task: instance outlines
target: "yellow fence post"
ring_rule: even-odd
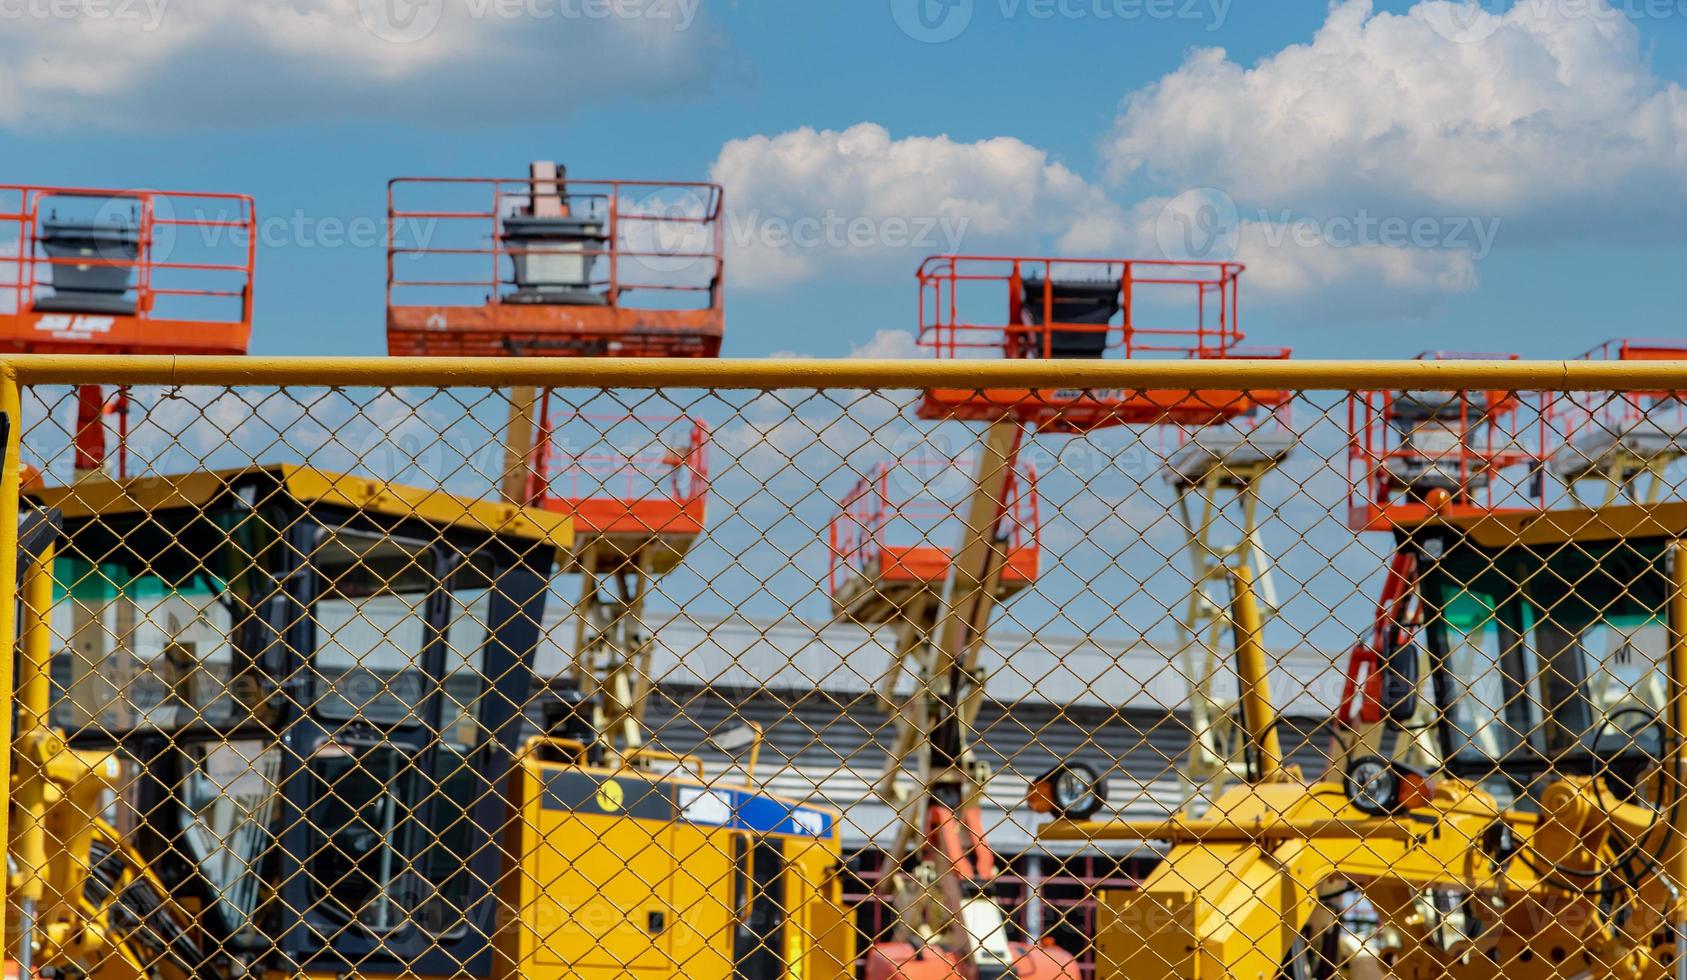
[[[7,367],[0,370],[0,413],[5,419],[5,442],[0,469],[0,690],[6,693],[5,704],[11,704],[16,651],[18,576],[16,559],[20,502],[21,397],[15,372]],[[0,711],[0,745],[8,749],[0,754],[0,793],[4,793],[5,806],[0,806],[0,840],[10,841],[11,775],[13,736],[11,710]],[[0,951],[9,949],[11,939],[0,925]]]

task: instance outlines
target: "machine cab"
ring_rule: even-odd
[[[521,710],[532,690],[531,664],[556,555],[572,541],[567,517],[288,466],[97,483],[41,492],[41,504],[63,510],[66,543],[57,564],[53,634],[69,648],[54,657],[58,695],[51,716],[72,747],[115,750],[126,771],[115,823],[199,924],[176,950],[178,965],[195,975],[237,975],[252,967],[485,975],[490,969],[500,837],[507,810],[501,782],[523,740]]]
[[[1421,590],[1441,752],[1451,770],[1477,780],[1504,774],[1520,789],[1547,774],[1598,775],[1621,780],[1661,761],[1670,691],[1671,542],[1687,525],[1687,503],[1650,508],[1619,507],[1593,511],[1551,511],[1543,516],[1501,515],[1422,526],[1408,537],[1406,547],[1419,550],[1423,571]]]

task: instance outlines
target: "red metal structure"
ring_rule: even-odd
[[[1687,392],[1658,390],[1626,392],[1575,392],[1552,400],[1550,430],[1561,442],[1552,453],[1551,469],[1579,499],[1578,490],[1585,480],[1602,483],[1606,490],[1604,503],[1614,503],[1620,494],[1636,501],[1654,502],[1673,487],[1663,479],[1663,469],[1687,453]],[[1642,361],[1687,359],[1687,341],[1662,339],[1619,339],[1606,342],[1579,356],[1581,360]]]
[[[540,506],[574,515],[576,534],[635,542],[659,536],[681,553],[704,530],[709,483],[707,461],[708,429],[703,421],[680,416],[616,416],[580,413],[553,419],[549,391],[541,400],[539,445],[531,479],[530,496]],[[562,456],[556,448],[557,437],[575,429],[578,421],[594,448]],[[615,433],[627,434],[632,445],[610,446]]]
[[[1382,722],[1390,705],[1399,695],[1384,690],[1385,669],[1411,675],[1416,669],[1417,652],[1412,645],[1422,621],[1422,607],[1417,594],[1418,557],[1409,551],[1399,551],[1392,559],[1374,617],[1370,638],[1360,640],[1350,653],[1343,688],[1334,719],[1338,727],[1354,730]]]
[[[939,358],[1176,359],[1284,358],[1287,350],[1245,348],[1239,322],[1240,263],[947,255],[928,258],[918,271],[920,302],[918,342]],[[921,417],[991,420],[1014,414],[1044,431],[1080,432],[1106,425],[1170,423],[1207,426],[1246,414],[1278,396],[1236,391],[1051,391],[940,389],[926,392]]]
[[[389,354],[415,356],[716,357],[724,332],[721,187],[706,183],[574,179],[556,162],[540,160],[521,178],[398,178],[389,182],[386,322]],[[652,639],[645,630],[644,606],[656,578],[677,566],[703,531],[707,496],[706,429],[695,420],[631,415],[592,419],[569,436],[569,424],[589,416],[552,417],[550,395],[525,386],[511,391],[501,490],[511,503],[542,506],[575,516],[575,549],[565,570],[581,578],[567,683],[594,742],[592,752],[628,765],[648,764],[644,716],[650,693]]]
[[[1434,514],[1475,514],[1537,509],[1543,506],[1548,422],[1536,399],[1519,392],[1361,391],[1348,396],[1349,525],[1356,530],[1390,530],[1419,523]],[[1516,359],[1516,355],[1431,352],[1419,359]]]
[[[1355,530],[1387,531],[1397,535],[1436,516],[1504,513],[1544,508],[1550,421],[1538,398],[1526,393],[1502,390],[1458,391],[1357,391],[1348,398],[1349,526]],[[1427,702],[1418,697],[1423,652],[1415,641],[1424,616],[1419,594],[1420,558],[1414,551],[1399,548],[1388,566],[1369,634],[1360,638],[1349,654],[1343,690],[1334,721],[1344,739],[1362,733],[1406,733],[1419,729],[1417,717]],[[1421,360],[1517,360],[1517,354],[1426,352]],[[1413,740],[1404,739],[1392,752],[1412,751]]]
[[[958,536],[962,516],[955,503],[942,501],[924,491],[948,468],[966,480],[968,474],[954,462],[920,460],[893,467],[880,463],[840,501],[840,512],[828,526],[831,560],[827,586],[840,612],[859,622],[886,622],[906,611],[911,593],[941,589],[951,572],[953,550],[931,542],[945,536]],[[1034,467],[1023,467],[1010,485],[1003,521],[1008,533],[1001,573],[1002,592],[1009,594],[1022,590],[1036,580],[1039,562],[1040,507]],[[905,481],[911,492],[897,492]]]
[[[0,351],[23,353],[152,354],[244,354],[248,350],[252,320],[256,233],[255,205],[248,195],[0,184]],[[126,470],[127,396],[122,388],[108,398],[99,386],[80,386],[74,439],[76,472],[94,472],[105,467],[107,417],[116,418],[119,476]]]
[[[0,348],[8,352],[245,354],[250,340],[256,233],[254,202],[245,195],[0,185]]]
[[[723,336],[721,187],[705,183],[573,179],[561,167],[541,162],[524,178],[397,178],[388,183],[387,347],[393,355],[468,356],[718,356]]]

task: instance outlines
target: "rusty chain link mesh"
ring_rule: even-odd
[[[107,387],[101,418],[78,417],[78,392],[42,385],[23,392],[22,619],[9,863],[11,956],[55,977],[288,975],[804,977],[843,976],[1216,977],[1669,976],[1682,920],[1680,587],[1672,540],[1687,530],[1679,484],[1687,418],[1674,392],[1091,392],[950,399],[954,418],[919,418],[913,390],[556,390],[516,400],[542,447],[508,455],[509,391],[459,388]],[[110,447],[101,472],[77,470],[100,431]]]

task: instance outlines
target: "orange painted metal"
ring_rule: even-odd
[[[401,356],[718,357],[724,333],[721,187],[707,183],[574,179],[558,177],[546,192],[535,191],[535,178],[396,178],[388,184],[387,328],[389,354]],[[506,234],[506,219],[531,208],[544,193],[559,197],[561,214],[591,216],[602,235],[601,247],[573,250],[593,270],[574,302],[523,302],[511,294],[516,260],[542,253]]]
[[[1087,357],[1101,359],[1282,359],[1290,356],[1286,348],[1246,348],[1239,322],[1240,263],[1228,262],[945,255],[928,258],[919,269],[918,344],[941,359]],[[1044,431],[1077,433],[1114,425],[1214,425],[1282,402],[1282,393],[1227,390],[1146,390],[974,389],[956,387],[926,390],[919,414],[928,419],[992,420],[1010,414]],[[1063,291],[1074,287],[1092,292],[1100,301],[1094,322],[1073,322]],[[1061,350],[1068,345],[1085,349],[1081,355]]]
[[[1347,398],[1349,495],[1348,522],[1354,530],[1392,530],[1414,526],[1431,519],[1538,510],[1545,505],[1544,465],[1551,447],[1546,444],[1550,423],[1535,393],[1505,390],[1441,391],[1354,390]],[[1518,360],[1516,355],[1429,351],[1419,360]]]
[[[693,539],[705,530],[709,480],[707,457],[709,434],[704,421],[681,417],[576,415],[554,420],[550,416],[548,391],[541,409],[540,464],[533,467],[535,478],[529,494],[541,507],[574,516],[577,537],[666,538]],[[557,448],[558,438],[575,421],[584,421],[604,430],[624,421],[647,433],[673,429],[684,443],[655,452],[646,450],[619,451],[610,449],[565,455]]]
[[[918,471],[935,466],[959,468],[959,463],[911,461],[895,467],[880,463],[840,501],[839,512],[829,526],[831,565],[828,581],[832,595],[866,582],[887,586],[906,584],[940,585],[949,577],[953,556],[950,548],[929,543],[944,522],[961,519],[953,506],[923,494],[931,484],[931,474]],[[1034,583],[1039,571],[1040,499],[1037,492],[1035,468],[1025,466],[1011,483],[1004,510],[1008,533],[1001,583],[1010,588]],[[913,472],[911,492],[898,493],[898,473]]]
[[[21,185],[0,185],[0,353],[160,354],[245,354],[250,343],[256,239],[255,205],[249,195]],[[132,212],[136,252],[134,259],[105,256],[52,257],[43,248],[43,229],[58,208],[80,206],[109,219],[114,209]],[[53,293],[54,270],[67,267],[106,267],[131,269],[132,312],[98,312],[43,308]]]

